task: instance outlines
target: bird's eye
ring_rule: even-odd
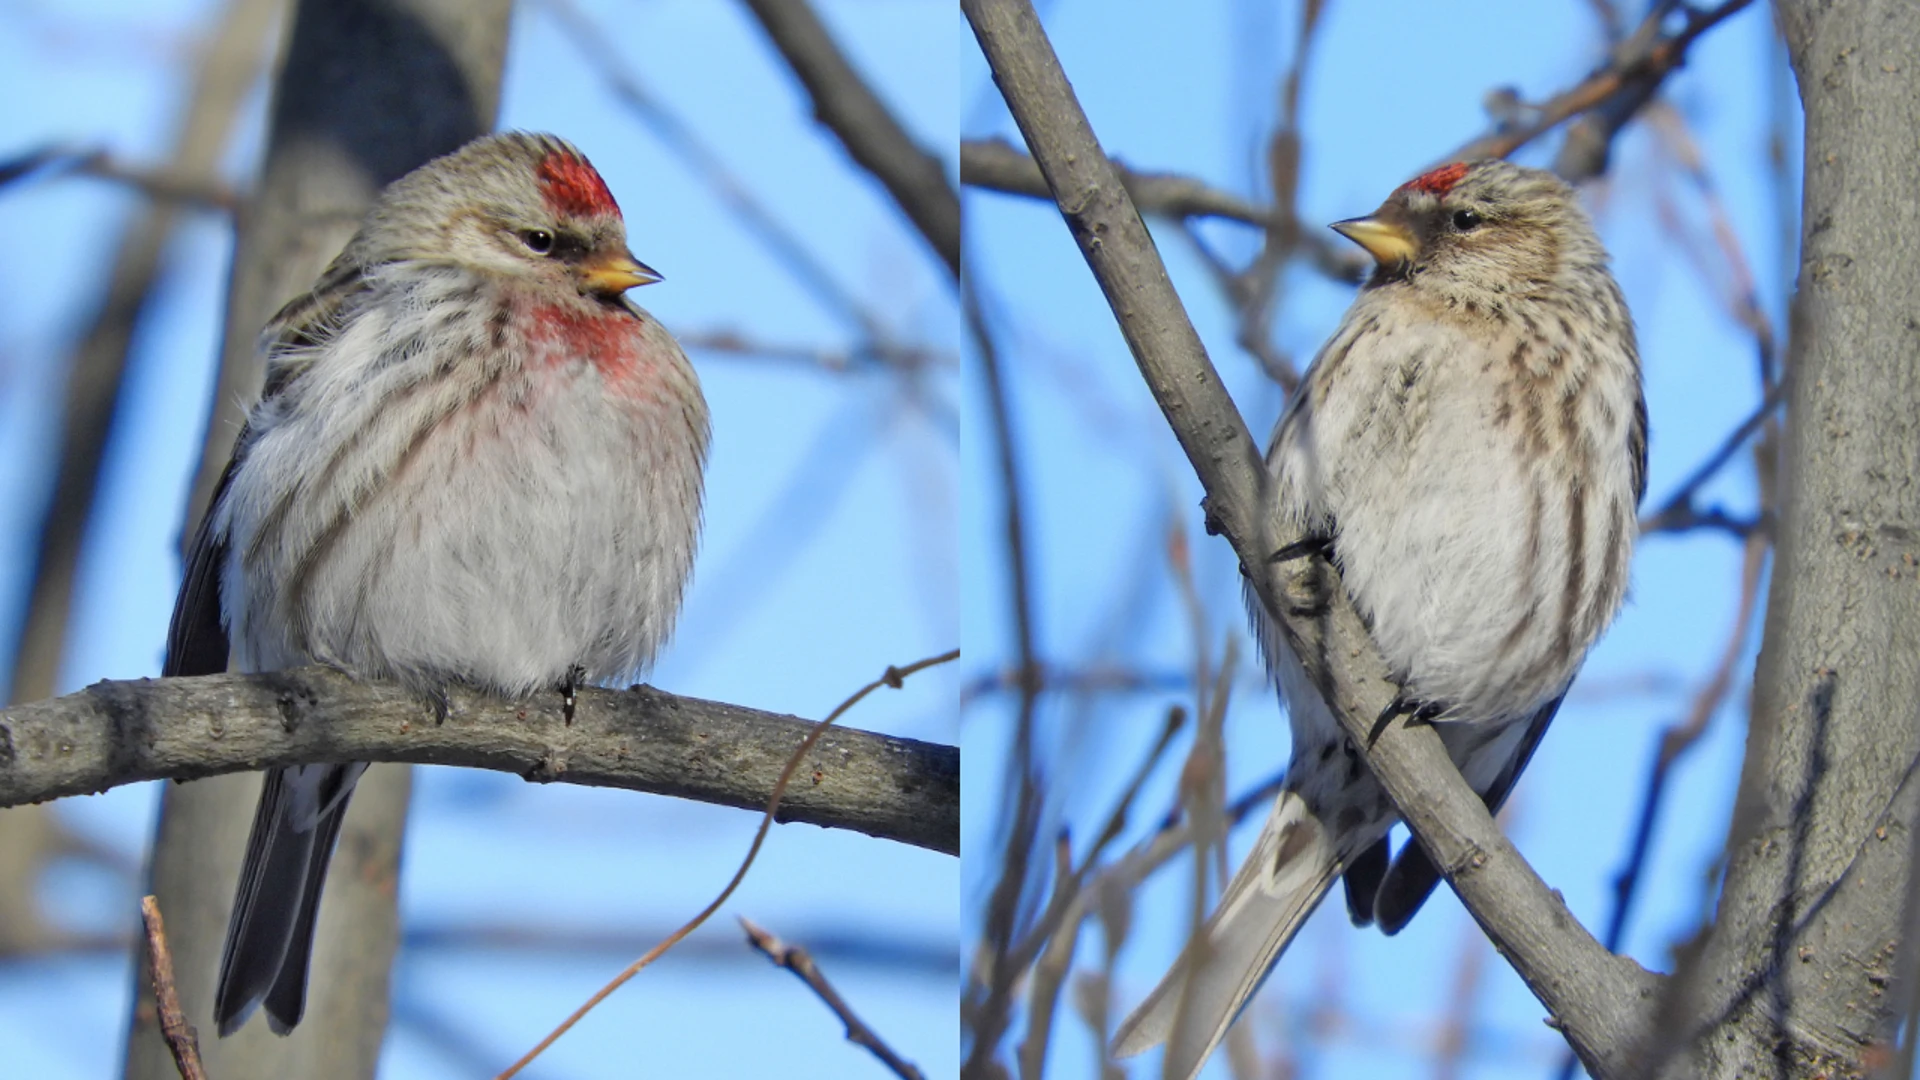
[[[1481,216],[1471,209],[1462,209],[1454,212],[1452,216],[1452,223],[1455,229],[1462,232],[1471,230],[1479,226],[1482,222]]]
[[[547,255],[554,249],[555,236],[549,231],[536,229],[524,231],[520,235],[523,242],[528,249],[538,255]]]

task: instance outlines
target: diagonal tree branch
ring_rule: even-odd
[[[888,108],[861,78],[806,0],[744,0],[812,99],[817,119],[835,134],[856,162],[879,180],[957,280],[960,273],[961,226],[958,196],[949,183],[939,157],[917,145]]]
[[[453,765],[516,773],[530,780],[625,788],[755,810],[765,806],[776,779],[813,722],[728,704],[676,696],[647,687],[580,691],[575,718],[566,723],[559,694],[515,702],[455,688],[445,722],[436,722],[432,704],[393,686],[360,683],[329,668],[310,667],[266,674],[101,682],[70,695],[0,711],[0,806],[16,805],[162,778],[181,780],[302,763],[376,761]],[[958,855],[958,748],[846,729],[833,729],[821,738],[781,803],[779,819],[853,831]]]
[[[1369,723],[1394,698],[1394,690],[1360,620],[1321,565],[1290,571],[1266,559],[1274,547],[1261,513],[1265,475],[1260,455],[1181,306],[1138,213],[1090,129],[1035,14],[1027,0],[963,0],[962,6],[994,72],[994,77],[1112,308],[1146,381],[1205,487],[1209,525],[1227,535],[1267,609],[1277,617],[1357,746],[1367,746]],[[1586,931],[1511,846],[1448,759],[1435,731],[1396,722],[1365,753],[1369,765],[1475,918],[1541,1001],[1595,1077],[1628,1076],[1635,1047],[1649,1029],[1659,980],[1628,959],[1615,957]],[[1305,588],[1328,596],[1327,614],[1312,620],[1291,617],[1283,600]]]

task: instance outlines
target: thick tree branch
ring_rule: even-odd
[[[1920,291],[1912,274],[1883,272],[1881,254],[1920,244],[1920,211],[1910,180],[1920,169],[1920,6],[1888,0],[1781,0],[1775,7],[1805,107],[1800,248],[1787,369],[1787,422],[1780,452],[1780,516],[1745,759],[1728,838],[1726,871],[1711,933],[1676,977],[1659,1076],[1863,1075],[1900,1030],[1899,984],[1914,974],[1901,960],[1913,879],[1912,838],[1920,828],[1920,731],[1920,475],[1920,382],[1914,378]]]
[[[1262,514],[1265,474],[1260,455],[1185,314],[1138,213],[1087,124],[1030,4],[1022,0],[963,0],[963,6],[1003,95],[1113,310],[1141,371],[1206,489],[1209,523],[1228,537],[1268,609],[1275,614],[1357,745],[1365,746],[1370,725],[1396,693],[1376,652],[1342,591],[1331,581],[1306,582],[1266,559],[1274,547]],[[1479,799],[1461,779],[1431,728],[1393,724],[1366,753],[1368,763],[1470,911],[1542,1002],[1596,1077],[1629,1075],[1633,1050],[1651,1025],[1651,1009],[1660,981],[1629,960],[1610,955],[1573,917],[1502,835]],[[1286,598],[1305,586],[1330,595],[1327,614],[1312,620],[1289,617]],[[1310,564],[1300,576],[1326,576],[1325,568]]]
[[[836,135],[853,159],[881,182],[957,280],[960,273],[961,223],[959,203],[938,156],[919,147],[881,99],[867,86],[805,0],[745,0],[766,33],[810,95],[817,119]]]
[[[437,723],[431,704],[398,688],[357,682],[327,668],[310,667],[266,674],[100,682],[78,693],[0,711],[0,806],[10,806],[160,778],[183,780],[298,763],[380,761],[466,766],[516,773],[528,779],[625,788],[750,809],[763,808],[783,765],[813,725],[810,721],[638,687],[625,691],[582,690],[573,723],[565,723],[558,694],[517,702],[455,689],[446,721]],[[781,803],[779,819],[850,830],[951,854],[958,854],[958,749],[848,729],[833,729],[823,736]]]

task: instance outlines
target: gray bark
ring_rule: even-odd
[[[812,721],[637,687],[624,691],[582,689],[570,723],[557,692],[516,701],[454,689],[445,720],[437,719],[429,702],[391,686],[358,682],[330,669],[313,667],[261,674],[103,682],[66,697],[0,710],[0,806],[100,791],[112,786],[163,777],[196,781],[219,774],[302,763],[364,761],[431,763],[510,772],[530,780],[616,787],[756,810],[763,808],[792,754],[816,726]],[[848,830],[958,855],[958,751],[954,748],[834,726],[822,735],[799,766],[779,808],[779,820]]]
[[[1895,1031],[1899,980],[1913,975],[1897,966],[1913,883],[1910,858],[1920,797],[1920,518],[1920,290],[1907,256],[1920,247],[1920,203],[1913,195],[1920,162],[1920,7],[1907,0],[1782,0],[1778,7],[1806,113],[1801,249],[1793,328],[1782,514],[1746,758],[1728,846],[1728,868],[1712,935],[1682,973],[1687,1026],[1663,1033],[1666,1074],[1689,1076],[1863,1076]]]
[[[305,0],[295,14],[276,89],[260,186],[240,213],[222,366],[188,525],[197,522],[238,430],[241,407],[257,397],[263,372],[253,357],[253,338],[276,309],[309,285],[345,242],[380,188],[414,167],[491,129],[496,114],[511,0]],[[363,777],[346,820],[321,909],[306,1021],[290,1038],[276,1039],[258,1022],[229,1039],[204,1043],[210,1075],[294,1080],[372,1076],[384,1033],[389,973],[396,938],[395,887],[408,790],[407,769],[382,766]],[[210,1033],[213,981],[258,782],[238,775],[167,788],[151,867],[151,884],[167,921],[181,996],[190,1022]],[[176,1074],[159,1033],[150,988],[140,977],[124,1074],[131,1080],[171,1080]]]

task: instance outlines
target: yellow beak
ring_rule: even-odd
[[[587,288],[592,291],[608,294],[617,294],[632,288],[662,281],[662,275],[635,259],[630,255],[614,256],[583,267],[581,276]]]
[[[1374,218],[1358,218],[1334,223],[1331,228],[1363,247],[1382,267],[1411,262],[1417,251],[1417,245],[1412,235],[1403,226],[1382,222]]]

